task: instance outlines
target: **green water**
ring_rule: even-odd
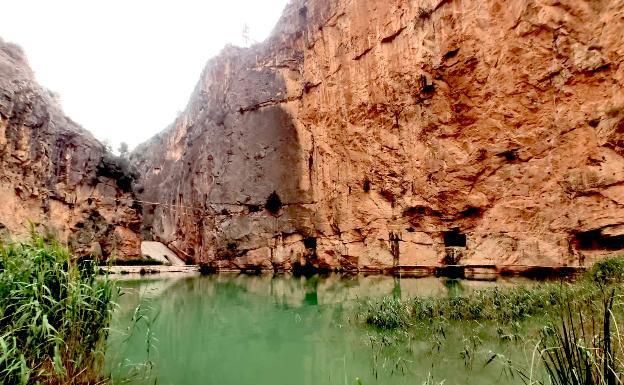
[[[355,317],[358,300],[389,295],[404,297],[420,295],[446,296],[483,287],[518,284],[517,281],[481,282],[469,281],[451,281],[436,278],[402,279],[380,276],[341,277],[337,276],[304,278],[263,276],[217,275],[218,276],[119,281],[123,294],[114,318],[109,344],[108,369],[117,375],[128,373],[118,363],[151,362],[150,383],[169,385],[297,385],[330,385],[361,384],[424,384],[432,376],[431,384],[482,384],[521,383],[518,378],[511,378],[500,364],[494,363],[484,366],[492,352],[501,352],[516,357],[523,356],[525,348],[518,342],[502,342],[494,336],[493,326],[470,324],[449,326],[441,343],[425,335],[392,344],[396,336],[372,330]],[[147,315],[151,321],[131,322],[138,315]],[[148,382],[136,377],[134,383]]]

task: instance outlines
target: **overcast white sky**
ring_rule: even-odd
[[[165,128],[185,106],[207,60],[218,53],[226,43],[243,45],[243,25],[248,24],[251,38],[260,41],[267,37],[280,15],[288,0],[0,0],[0,36],[23,47],[39,82],[59,95],[66,114],[101,139],[110,141],[115,150],[121,141],[127,142],[131,148]]]

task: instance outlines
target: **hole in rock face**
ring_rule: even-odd
[[[261,211],[261,206],[259,205],[249,205],[248,208],[249,212],[252,213],[256,213]]]
[[[275,191],[269,195],[265,204],[265,209],[270,213],[274,215],[278,214],[281,209],[283,206],[283,204],[278,194]]]
[[[459,51],[459,48],[457,48],[446,52],[443,56],[443,60],[448,60],[452,58],[456,57]]]
[[[300,276],[308,277],[312,277],[318,274],[323,273],[323,270],[311,264],[306,262],[303,264],[299,261],[293,262],[292,272],[295,277],[302,277]]]
[[[468,218],[469,217],[473,217],[477,216],[481,214],[481,209],[477,207],[470,206],[461,212],[461,216],[464,217]]]
[[[422,87],[422,93],[426,94],[430,94],[434,92],[435,92],[435,85],[431,84],[428,84]]]
[[[394,208],[394,204],[396,201],[396,197],[392,191],[386,189],[382,189],[380,193],[383,198],[387,201],[391,203],[393,206]]]
[[[588,123],[591,127],[596,128],[600,123],[600,119],[596,118],[598,119],[592,119],[588,121]]]
[[[410,207],[404,210],[403,215],[403,216],[410,217],[421,216],[426,214],[428,209],[424,206],[413,206],[415,207]]]
[[[420,7],[419,8],[418,13],[418,17],[422,19],[426,19],[430,17],[432,12],[432,10],[428,8]]]
[[[429,96],[435,92],[435,85],[428,80],[426,76],[422,75],[420,77],[420,88],[421,94]]]
[[[131,208],[135,210],[140,211],[143,209],[142,204],[141,202],[133,198]]]
[[[201,276],[202,275],[210,275],[218,273],[218,268],[215,266],[204,263],[201,263],[199,266]]]
[[[367,178],[366,177],[363,183],[363,191],[365,192],[369,192],[371,189],[371,181]]]
[[[455,229],[448,231],[444,232],[443,236],[444,240],[445,247],[461,247],[465,248],[467,244],[467,239],[466,235],[462,233],[457,229]]]
[[[516,149],[512,149],[500,153],[498,154],[497,155],[505,159],[506,161],[511,162],[518,160],[518,150]]]
[[[610,236],[602,234],[600,230],[590,230],[592,231],[581,232],[574,235],[573,244],[580,250],[593,251],[605,250],[612,251],[624,249],[624,235]]]
[[[303,240],[304,244],[304,246],[308,249],[316,249],[317,245],[317,239],[314,237],[308,237]]]

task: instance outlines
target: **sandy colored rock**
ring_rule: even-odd
[[[146,241],[141,243],[141,252],[143,256],[156,260],[166,265],[179,266],[184,266],[185,264],[177,255],[163,244],[159,242]]]
[[[146,200],[169,204],[144,208],[146,232],[176,247],[187,260],[234,268],[252,263],[264,267],[284,259],[280,238],[297,235],[305,241],[306,263],[321,268],[364,269],[443,264],[451,257],[467,264],[581,265],[624,249],[621,227],[624,223],[624,64],[624,4],[621,0],[583,1],[421,0],[293,0],[269,39],[248,49],[229,47],[208,63],[186,109],[171,126],[134,152]]]
[[[5,236],[20,238],[28,235],[31,223],[40,231],[53,234],[60,240],[67,243],[78,257],[90,255],[124,258],[140,257],[140,207],[135,202],[129,165],[111,154],[90,134],[64,115],[54,95],[37,84],[20,47],[0,41],[0,228]]]

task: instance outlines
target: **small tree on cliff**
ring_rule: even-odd
[[[122,158],[127,158],[129,152],[128,145],[127,143],[123,142],[121,142],[119,147],[118,150]]]

